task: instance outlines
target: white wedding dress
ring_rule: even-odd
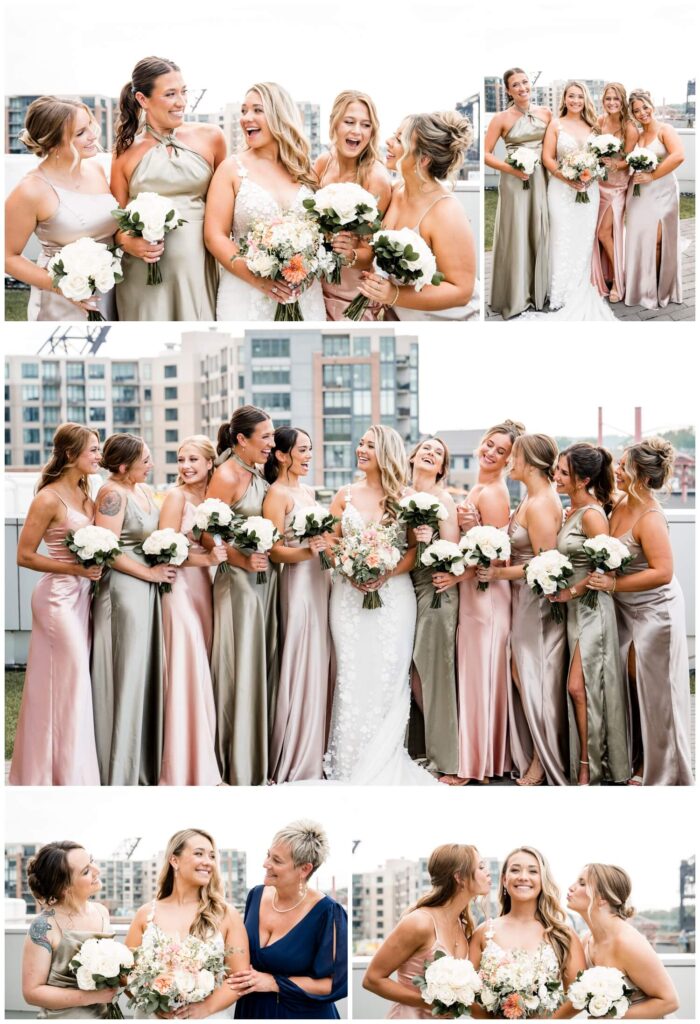
[[[221,273],[217,296],[216,311],[216,321],[270,321],[274,319],[277,303],[261,291],[225,270]],[[237,243],[247,234],[254,222],[270,220],[284,212],[275,198],[263,187],[250,179],[247,170],[239,161],[236,167],[241,180],[235,203],[231,236]],[[301,295],[299,303],[304,321],[326,321],[326,313],[321,283],[317,279]],[[289,209],[304,214],[302,202],[313,194],[307,186],[301,185]]]
[[[333,781],[359,785],[421,785],[437,783],[431,774],[412,761],[404,745],[410,709],[409,683],[417,609],[416,599],[410,575],[406,573],[389,579],[379,590],[384,607],[372,610],[362,609],[364,595],[345,579],[338,577],[333,582],[330,603],[330,627],[336,653],[337,667],[328,750],[324,758],[325,777]],[[362,531],[366,525],[352,501],[348,490],[341,523],[343,536]]]

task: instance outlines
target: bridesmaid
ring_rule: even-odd
[[[570,498],[571,510],[559,533],[557,548],[571,561],[574,572],[570,585],[551,600],[567,604],[569,718],[570,780],[580,785],[599,784],[604,781],[619,783],[628,781],[631,775],[627,731],[628,711],[626,685],[623,681],[614,603],[608,595],[598,595],[596,607],[590,608],[581,601],[591,572],[589,559],[582,547],[588,538],[609,533],[608,515],[612,509],[612,498],[615,487],[611,453],[607,450],[582,441],[572,445],[560,454],[555,477],[558,493]]]
[[[214,471],[216,452],[210,440],[202,434],[184,439],[178,451],[178,478],[176,486],[166,494],[159,517],[159,529],[171,528],[188,536],[190,547],[188,557],[174,581],[171,592],[163,595],[162,605],[165,658],[163,751],[160,785],[218,785],[221,781],[215,751],[216,716],[209,663],[213,629],[212,582],[209,569],[227,560],[224,545],[214,546],[208,552],[191,535],[197,506],[202,502]]]
[[[477,569],[477,579],[486,582],[505,579],[512,582],[511,670],[513,685],[509,693],[509,721],[512,757],[519,775],[517,783],[525,786],[540,785],[546,778],[549,785],[566,785],[568,757],[561,742],[567,728],[566,689],[566,628],[552,619],[548,602],[534,593],[525,582],[525,568],[536,552],[555,549],[562,522],[562,509],[552,484],[558,452],[555,439],[543,434],[522,434],[513,442],[511,478],[525,485],[526,496],[511,517],[508,530],[511,541],[511,565]]]
[[[636,90],[630,94],[630,111],[640,127],[638,145],[653,151],[660,160],[654,172],[635,172],[630,179],[626,212],[626,233],[625,250],[627,286],[625,305],[640,305],[649,309],[665,308],[669,302],[682,303],[679,189],[675,171],[684,161],[684,150],[677,132],[670,126],[654,119],[654,106],[648,91]],[[635,184],[640,185],[641,196],[635,197],[632,192]]]
[[[19,140],[41,161],[37,167],[24,176],[8,197],[5,210],[5,271],[14,278],[31,286],[27,317],[31,321],[85,321],[88,311],[98,309],[107,320],[115,319],[114,290],[82,301],[71,301],[53,287],[51,274],[45,269],[51,257],[67,244],[87,236],[111,246],[117,225],[112,215],[116,202],[110,191],[104,171],[98,161],[93,159],[99,151],[99,127],[88,107],[80,101],[43,95],[30,104]],[[35,265],[22,254],[33,233],[41,243],[41,252]]]
[[[588,582],[589,587],[614,594],[622,658],[630,688],[632,718],[634,785],[693,785],[690,735],[691,719],[686,620],[683,594],[673,571],[673,556],[666,520],[655,494],[666,487],[673,473],[675,454],[672,444],[656,436],[625,449],[616,472],[616,479],[622,497],[611,514],[610,532],[628,547],[634,559],[617,577],[595,574]]]
[[[504,73],[503,80],[509,103],[507,110],[495,115],[489,124],[485,139],[485,164],[498,171],[500,176],[498,202],[494,227],[490,309],[507,319],[530,309],[543,310],[548,292],[549,228],[546,174],[541,160],[544,135],[552,116],[550,109],[531,105],[531,85],[527,75],[521,68],[512,68]],[[493,155],[499,138],[503,140],[508,155],[520,147],[532,150],[541,159],[530,176]]]
[[[190,321],[213,320],[218,276],[215,263],[204,247],[203,230],[205,199],[213,173],[226,155],[225,138],[216,125],[184,122],[188,91],[178,66],[171,60],[147,56],[139,61],[121,92],[111,182],[112,190],[121,209],[141,192],[154,192],[172,200],[185,223],[159,242],[151,243],[119,230],[117,238],[126,255],[123,264],[124,279],[116,292],[120,319],[151,321]],[[147,263],[161,263],[163,282],[155,286],[147,286]]]
[[[374,103],[367,94],[347,89],[336,97],[331,111],[329,132],[332,148],[317,158],[314,168],[320,187],[338,183],[350,182],[358,184],[376,197],[380,213],[387,210],[391,196],[391,181],[385,166],[380,162],[378,145],[379,121]],[[372,252],[366,242],[349,232],[341,232],[333,236],[333,249],[346,257],[347,265],[342,269],[340,285],[322,281],[327,318],[334,321],[342,320],[345,308],[358,292],[361,270],[369,268],[372,263]],[[369,307],[362,316],[366,320],[374,320],[373,311]]]
[[[224,781],[234,785],[264,785],[269,779],[268,747],[271,724],[274,720],[278,680],[277,571],[264,553],[245,554],[227,545],[227,559],[231,572],[217,572],[214,584],[214,628],[211,666],[217,717],[217,757]],[[241,517],[260,516],[268,485],[258,466],[266,462],[274,446],[274,427],[266,412],[253,406],[245,405],[235,411],[230,421],[219,429],[217,463],[206,496],[223,500]],[[256,584],[257,571],[267,571],[267,584]]]
[[[430,1006],[424,1001],[420,992],[412,982],[413,977],[424,973],[426,961],[433,960],[437,952],[464,960],[468,957],[470,939],[475,929],[470,906],[475,897],[488,897],[491,881],[487,868],[474,845],[445,844],[433,850],[428,861],[428,872],[432,888],[403,913],[397,925],[372,958],[363,980],[363,987],[392,1003],[387,1019],[434,1019]]]
[[[457,692],[455,666],[455,644],[459,599],[459,591],[450,587],[458,578],[448,573],[435,573],[427,566],[410,571],[417,602],[417,618],[413,651],[411,719],[409,725],[409,754],[415,759],[427,759],[429,769],[446,777],[454,776],[458,765],[457,718]],[[449,465],[449,451],[442,439],[433,436],[418,444],[409,455],[413,490],[431,494],[443,504],[448,513],[448,519],[440,523],[439,538],[457,543],[459,539],[456,504],[445,487]],[[429,525],[414,530],[416,540],[427,545],[435,538]],[[431,609],[430,604],[436,590],[442,594],[440,610]]]
[[[75,842],[61,841],[45,844],[29,862],[27,870],[28,885],[41,911],[32,920],[24,945],[22,961],[22,994],[28,1004],[39,1007],[38,1019],[56,1018],[79,1019],[106,1019],[113,1016],[110,1005],[118,994],[118,988],[107,988],[95,991],[85,991],[78,988],[76,977],[68,967],[84,941],[95,939],[115,939],[107,909],[92,899],[101,889],[100,870],[85,849]]]
[[[102,785],[157,785],[161,768],[163,729],[163,638],[159,584],[174,582],[177,570],[169,565],[148,566],[145,557],[134,550],[158,527],[158,508],[145,481],[152,468],[151,453],[142,438],[127,434],[112,434],[104,444],[102,465],[111,474],[97,495],[95,524],[110,530],[119,538],[122,552],[105,578],[93,603],[94,632],[92,658],[92,682],[96,739]]]
[[[277,783],[322,778],[322,762],[324,753],[331,663],[331,644],[328,620],[331,574],[320,567],[319,554],[327,548],[327,535],[299,542],[292,530],[294,515],[317,504],[313,490],[300,481],[308,475],[312,449],[311,438],[301,429],[284,426],[275,429],[274,446],[265,465],[265,477],[270,486],[263,503],[263,514],[275,524],[283,538],[271,549],[270,560],[284,567],[280,574],[280,607],[282,646],[278,692],[270,745],[270,775]]]
[[[634,989],[629,998],[633,1008],[625,1014],[626,1018],[659,1020],[674,1015],[679,1006],[679,1000],[674,984],[660,958],[644,935],[627,921],[636,913],[628,904],[631,894],[631,880],[626,871],[614,865],[593,863],[585,867],[576,881],[570,887],[567,894],[567,907],[581,915],[590,930],[583,940],[587,968],[599,967],[616,969],[624,973],[626,984]]]
[[[15,785],[100,785],[94,735],[90,675],[90,582],[101,578],[101,567],[84,568],[64,544],[67,533],[94,523],[94,505],[89,495],[88,476],[100,470],[100,448],[98,436],[81,424],[63,423],[54,436],[52,457],[43,469],[18,542],[17,561],[20,566],[43,573],[32,593],[32,628],[30,646],[9,782]],[[49,550],[48,556],[37,552],[42,539]]]
[[[403,120],[398,130],[387,142],[387,166],[400,174],[400,181],[394,186],[390,204],[383,221],[383,227],[392,230],[408,228],[420,234],[435,256],[438,269],[446,277],[439,286],[425,285],[419,293],[411,286],[399,286],[373,272],[364,272],[359,291],[373,301],[388,308],[391,318],[401,320],[449,319],[464,320],[479,315],[479,302],[475,289],[477,262],[474,242],[468,218],[457,197],[445,182],[450,183],[458,173],[473,136],[470,120],[453,111],[408,116]]]
[[[605,85],[602,101],[604,113],[598,118],[597,123],[600,133],[615,135],[621,142],[621,149],[617,155],[601,159],[606,168],[606,179],[599,182],[600,203],[592,263],[592,281],[602,296],[607,297],[612,304],[623,300],[625,288],[624,257],[624,223],[629,174],[629,167],[624,157],[626,153],[631,152],[637,142],[638,132],[631,119],[624,86],[616,81]]]

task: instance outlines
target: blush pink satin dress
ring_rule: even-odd
[[[90,673],[90,638],[91,580],[59,572],[42,574],[32,593],[32,632],[21,706],[9,781],[12,785],[100,785],[94,730]],[[92,524],[93,519],[66,505],[66,517],[61,525],[48,529],[43,538],[51,558],[58,562],[75,563],[75,557],[64,544],[67,533]]]
[[[433,943],[423,949],[416,952],[397,968],[396,975],[396,981],[410,989],[415,989],[412,983],[413,977],[425,974],[425,962],[432,962],[437,951],[448,954],[447,950],[440,940],[435,920],[430,912],[424,908],[419,908],[413,913],[423,913],[429,916],[433,924],[435,935]],[[386,1019],[434,1019],[430,1006],[426,1002],[425,1007],[416,1007],[394,1002],[386,1016]]]
[[[222,782],[215,751],[216,716],[209,660],[213,633],[213,602],[211,577],[207,567],[189,567],[178,570],[171,592],[164,594],[162,600],[163,629],[165,654],[163,755],[159,785],[217,785]],[[179,532],[189,535],[194,524],[195,506],[186,500]],[[205,550],[190,537],[191,553],[200,553]]]
[[[613,286],[621,300],[624,296],[625,286],[624,255],[624,222],[629,180],[629,168],[608,170],[606,180],[599,183],[600,200],[591,267],[591,280],[601,296],[608,297],[610,290],[606,281],[613,280]],[[609,208],[612,212],[614,263],[614,274],[606,254],[597,236],[602,220]]]

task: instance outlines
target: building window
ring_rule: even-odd
[[[36,466],[41,465],[41,452],[38,450],[26,450],[23,454],[23,464],[26,466]]]
[[[393,363],[383,363],[380,367],[380,385],[381,389],[394,389],[396,385],[396,371]]]
[[[289,358],[290,354],[290,338],[253,338],[251,344],[252,356],[255,358]]]
[[[98,364],[88,363],[88,379],[98,379],[105,380],[105,364]]]
[[[105,407],[95,407],[91,406],[89,409],[89,418],[91,423],[100,422],[106,422],[106,411]]]
[[[85,405],[69,405],[67,408],[67,416],[69,421],[84,424],[86,420],[86,409]]]
[[[152,401],[152,388],[146,387],[143,391],[143,395],[144,401]]]
[[[93,385],[87,385],[87,396],[88,400],[97,401],[105,401],[106,397],[106,389],[104,385]]]
[[[169,364],[164,366],[164,377],[168,379],[177,378],[177,364]]]
[[[331,388],[348,388],[352,386],[353,367],[351,365],[343,364],[336,365],[332,364],[327,364],[323,366],[323,386]]]
[[[371,353],[371,342],[369,337],[355,337],[353,340],[353,355],[358,356],[369,356]]]
[[[66,378],[69,380],[84,380],[84,364],[81,362],[66,362]]]
[[[351,426],[352,421],[349,417],[328,417],[324,419],[324,440],[328,442],[335,441],[352,441]]]
[[[322,350],[324,356],[350,356],[350,337],[341,335],[323,335],[322,340]]]
[[[12,466],[12,453],[11,449],[5,449],[5,466]]]
[[[54,380],[59,379],[60,375],[59,370],[59,363],[57,362],[46,362],[42,364],[42,380]]]
[[[395,393],[392,391],[382,391],[380,394],[380,412],[382,417],[395,415]]]
[[[167,450],[165,454],[166,454],[166,464],[177,464],[177,451],[171,450]]]
[[[349,390],[339,390],[335,391],[325,391],[323,395],[324,411],[339,413],[340,411],[350,414],[352,407],[352,392]]]
[[[165,429],[165,439],[166,443],[177,443],[179,439],[179,431],[176,429]]]
[[[60,387],[53,385],[42,385],[42,401],[46,404],[55,404],[60,403]]]
[[[272,413],[276,410],[287,411],[291,411],[291,394],[288,390],[284,392],[252,392],[252,404],[265,409]]]
[[[43,420],[46,425],[51,425],[56,426],[61,422],[60,407],[45,407],[43,411]],[[38,414],[36,418],[38,421]]]
[[[167,475],[166,473],[166,483],[168,484],[172,484],[176,483],[177,479],[177,474],[172,473],[168,473]]]
[[[384,336],[380,338],[380,362],[393,362],[395,358],[395,338]]]
[[[360,364],[352,367],[353,373],[353,380],[352,385],[354,388],[369,389],[371,388],[371,366],[368,364]]]
[[[138,402],[138,388],[134,386],[112,385],[112,401],[115,403],[128,403],[132,404]]]
[[[6,444],[10,444],[12,443],[11,436],[11,431],[9,428],[5,428],[5,442]]]
[[[44,446],[53,446],[54,432],[53,428],[45,426],[43,430],[44,442]]]
[[[338,468],[350,469],[353,465],[353,453],[352,446],[349,444],[324,444],[324,467],[329,469]]]
[[[38,363],[21,363],[21,375],[22,379],[38,379],[39,375],[39,367]]]
[[[39,385],[24,385],[22,388],[22,402],[31,401],[39,401],[40,393]]]
[[[352,396],[353,402],[353,413],[356,415],[371,415],[372,409],[372,399],[371,392],[367,390],[365,391],[355,391]]]
[[[111,377],[113,382],[128,381],[136,381],[138,378],[138,367],[136,363],[132,362],[116,362],[112,364],[112,372]]]
[[[165,421],[167,422],[178,421],[178,408],[166,408],[165,411]]]
[[[133,407],[126,406],[113,408],[113,422],[115,426],[123,426],[134,425],[138,420],[138,410]]]
[[[261,369],[257,368],[252,369],[252,385],[286,385],[290,384],[290,373],[289,368],[275,367]],[[244,389],[244,379],[242,384],[239,379],[239,388]]]
[[[149,445],[153,443],[153,427],[147,426],[143,427],[141,432],[144,440]]]
[[[177,401],[178,397],[178,387],[165,387],[164,392],[164,400]]]
[[[67,385],[67,398],[68,402],[72,402],[81,403],[85,401],[85,389],[84,385]]]
[[[38,422],[40,418],[40,411],[39,407],[25,407],[22,411],[22,417],[24,422]]]

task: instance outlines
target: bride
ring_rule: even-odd
[[[372,583],[361,586],[345,578],[334,580],[330,604],[330,627],[338,662],[328,749],[324,761],[326,778],[353,784],[419,785],[435,782],[430,774],[413,762],[403,744],[410,711],[409,675],[411,666],[416,615],[416,599],[409,573],[415,557],[415,547],[408,547],[393,572]],[[337,492],[330,511],[341,520],[338,530],[344,536],[358,533],[371,524],[395,524],[398,502],[404,493],[408,476],[408,464],[403,442],[395,429],[375,424],[365,432],[357,448],[358,467],[364,474],[364,479]],[[361,608],[366,591],[381,588],[382,607],[370,611]]]
[[[204,234],[206,246],[223,267],[217,295],[216,316],[218,321],[273,320],[277,303],[299,298],[298,291],[282,282],[254,276],[239,253],[238,244],[257,220],[267,221],[291,210],[304,214],[303,200],[309,197],[317,185],[310,160],[310,146],[304,135],[299,110],[285,89],[275,83],[259,83],[249,89],[242,104],[240,123],[248,148],[240,155],[233,155],[222,162],[212,180],[207,197]],[[316,281],[302,293],[299,302],[304,320],[326,321],[325,307],[320,281]]]

